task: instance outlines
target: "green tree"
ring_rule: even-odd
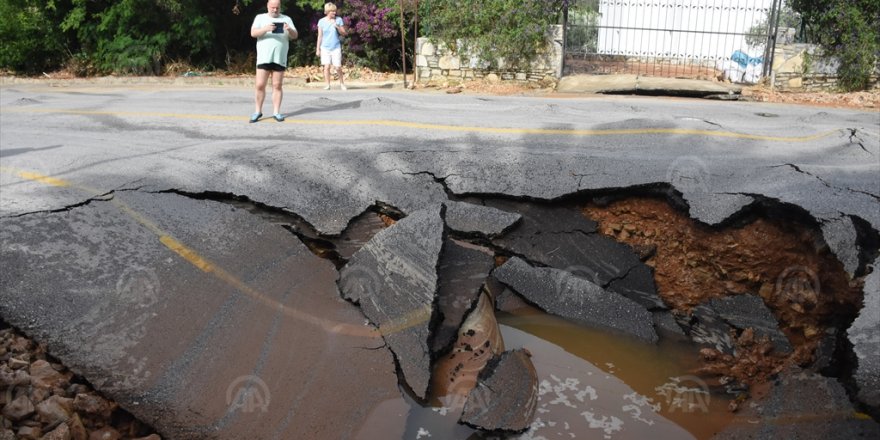
[[[26,73],[36,73],[56,69],[63,61],[65,56],[63,34],[59,30],[54,15],[57,11],[54,1],[24,0],[0,0],[0,42],[0,67]]]
[[[81,54],[93,62],[98,71],[126,74],[162,74],[162,65],[167,59],[180,58],[188,59],[208,49],[214,37],[214,29],[208,17],[204,16],[198,0],[72,0],[70,9],[61,24],[61,28],[75,33]]]
[[[861,90],[868,86],[871,73],[876,67],[880,50],[880,0],[792,0],[791,5],[794,10],[800,13],[803,19],[807,38],[818,43],[824,48],[826,55],[836,56],[841,62],[838,72],[840,85],[843,90]]]
[[[763,47],[767,42],[767,37],[771,16],[771,11],[768,11],[766,16],[761,19],[762,20],[749,29],[745,39],[748,44],[755,47]],[[784,0],[783,4],[778,12],[778,25],[779,29],[786,28],[800,29],[801,25],[801,17],[799,13],[792,9],[789,1]]]
[[[425,7],[421,13],[426,36],[441,41],[461,55],[472,54],[490,64],[486,67],[498,67],[502,59],[506,68],[512,69],[526,66],[538,55],[545,45],[549,25],[557,23],[564,0],[487,0],[478,2],[470,0],[423,0]]]

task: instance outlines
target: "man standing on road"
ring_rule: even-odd
[[[255,110],[250,119],[251,123],[257,122],[262,116],[262,107],[265,96],[268,79],[271,73],[273,90],[272,94],[273,110],[273,118],[279,122],[284,121],[284,117],[280,112],[283,93],[282,88],[283,77],[286,70],[289,46],[289,41],[297,38],[298,34],[290,17],[281,14],[281,0],[267,0],[267,13],[258,15],[254,20],[251,30],[251,36],[257,39]]]

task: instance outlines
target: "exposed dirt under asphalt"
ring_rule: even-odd
[[[601,233],[628,244],[646,258],[646,264],[654,268],[658,293],[673,310],[684,313],[712,298],[757,292],[771,310],[794,349],[790,354],[774,352],[770,341],[756,338],[754,332],[747,330],[733,335],[737,349],[735,355],[724,354],[710,347],[700,351],[705,364],[700,373],[720,378],[727,375],[753,387],[761,385],[789,365],[810,366],[816,359],[816,350],[826,337],[826,330],[852,321],[862,302],[862,284],[859,279],[851,280],[840,263],[830,252],[817,232],[795,221],[758,217],[734,226],[715,228],[697,223],[662,200],[647,198],[631,198],[603,207],[592,204],[584,208],[585,215],[598,222]]]

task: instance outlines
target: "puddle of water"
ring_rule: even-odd
[[[687,372],[696,365],[697,355],[693,345],[663,340],[655,346],[580,326],[538,311],[522,309],[515,314],[499,313],[498,318],[507,349],[526,348],[532,353],[540,385],[538,408],[532,428],[523,434],[505,436],[506,439],[574,438],[633,439],[708,439],[728,424],[733,416],[727,410],[729,396],[708,393],[704,383]],[[470,439],[494,438],[457,423],[461,411],[439,406],[423,407],[404,393],[404,397],[386,402],[375,409],[357,438],[398,438],[405,439],[428,438]]]
[[[542,381],[548,374],[560,379],[561,383],[551,377],[549,384],[570,393],[583,393],[588,386],[595,390],[598,399],[582,403],[569,399],[580,410],[563,412],[566,418],[576,416],[579,425],[564,419],[572,428],[564,433],[574,433],[580,438],[597,436],[594,426],[608,426],[611,432],[599,431],[606,438],[640,438],[669,439],[694,437],[700,439],[710,438],[729,423],[733,415],[727,409],[731,399],[729,395],[710,393],[704,382],[689,372],[698,366],[697,348],[691,344],[663,337],[657,345],[648,345],[632,339],[581,326],[533,309],[521,309],[515,313],[497,313],[507,349],[525,347],[533,353],[533,361]],[[600,404],[604,413],[584,410],[585,403]],[[579,381],[577,392],[564,384],[568,378]],[[623,423],[620,431],[613,430],[615,417]],[[590,419],[582,412],[591,412],[593,421],[584,429],[583,424]],[[601,423],[603,414],[607,419]]]

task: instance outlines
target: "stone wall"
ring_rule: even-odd
[[[563,32],[561,25],[553,25],[548,33],[548,40],[545,50],[537,56],[528,70],[513,70],[505,68],[504,60],[500,60],[496,69],[489,68],[488,63],[471,54],[456,54],[443,44],[424,37],[417,39],[417,49],[416,66],[418,73],[419,82],[423,82],[454,79],[459,80],[482,78],[519,81],[538,81],[555,80],[561,76]]]
[[[788,44],[777,46],[774,53],[773,68],[773,88],[785,91],[801,91],[805,92],[820,91],[836,91],[838,81],[837,70],[840,62],[834,58],[822,56],[817,46],[808,44]],[[880,87],[880,71],[876,67],[871,79],[871,84],[874,89]]]

